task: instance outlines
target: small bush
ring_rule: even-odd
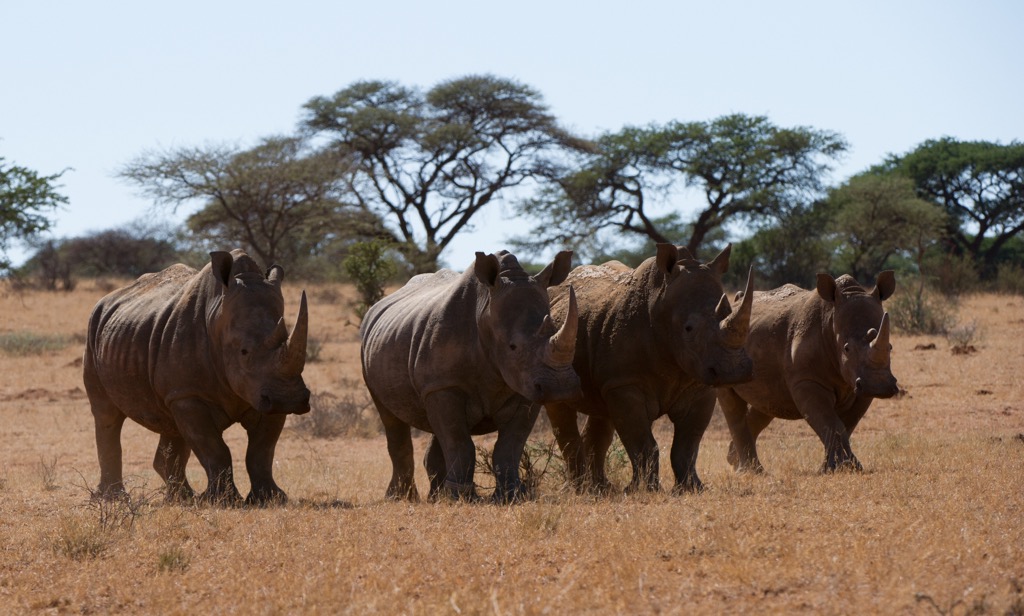
[[[387,244],[378,240],[355,243],[351,248],[348,257],[341,263],[347,276],[351,279],[360,295],[361,301],[354,306],[354,311],[361,320],[369,308],[384,296],[385,284],[396,274],[397,268],[393,260],[388,253],[389,249]]]
[[[1024,267],[1014,264],[1004,264],[998,268],[995,284],[995,289],[998,293],[1018,295],[1024,295]]]
[[[13,356],[21,356],[38,355],[49,352],[62,350],[71,344],[72,340],[69,336],[63,335],[39,334],[27,331],[0,333],[0,351]]]
[[[978,289],[980,277],[976,267],[970,258],[951,255],[944,255],[936,263],[930,263],[927,269],[934,289],[947,296],[959,296]]]
[[[315,362],[320,361],[323,348],[325,341],[317,337],[307,336],[306,353],[306,362]]]
[[[966,323],[958,324],[951,328],[946,334],[947,339],[950,344],[951,350],[954,354],[967,354],[977,351],[975,343],[980,343],[981,333],[979,326],[976,319]]]
[[[941,295],[922,285],[918,282],[911,281],[904,286],[909,291],[897,294],[885,304],[894,326],[910,334],[945,335],[956,322],[956,302],[949,297]]]
[[[310,402],[311,409],[308,414],[295,416],[291,424],[294,429],[314,438],[355,437],[369,437],[378,435],[383,431],[379,417],[375,412],[367,394],[348,393],[340,397],[328,392],[312,394]]]
[[[41,477],[43,481],[44,487],[47,491],[52,491],[58,488],[56,481],[57,477],[57,457],[53,456],[49,461],[41,456],[39,465]]]
[[[99,526],[95,522],[74,517],[65,516],[60,519],[56,533],[51,542],[54,551],[77,561],[97,558],[106,551],[113,541],[110,533],[106,532]]]
[[[188,569],[190,565],[191,558],[181,545],[176,545],[163,550],[158,557],[158,570],[161,572],[182,572]]]

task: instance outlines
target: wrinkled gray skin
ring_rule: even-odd
[[[676,493],[701,490],[702,486],[695,467],[700,441],[712,416],[715,399],[713,386],[739,382],[752,378],[752,362],[743,349],[750,312],[750,301],[743,303],[734,314],[720,281],[727,268],[731,246],[706,265],[694,260],[685,248],[659,243],[656,255],[633,270],[617,262],[576,268],[562,285],[550,291],[555,319],[564,316],[570,283],[579,297],[579,323],[574,366],[582,381],[583,399],[545,404],[570,480],[578,490],[606,491],[611,487],[605,473],[605,458],[615,429],[632,463],[633,477],[626,491],[659,489],[659,451],[651,430],[653,421],[667,413],[675,428],[671,451]],[[577,426],[577,413],[589,415],[582,436]],[[751,291],[752,276],[748,276],[747,289]]]
[[[900,391],[890,368],[889,318],[881,303],[895,291],[895,277],[891,270],[878,275],[875,287],[867,291],[846,274],[837,279],[819,273],[816,292],[789,285],[771,291],[755,293],[753,314],[747,348],[756,365],[752,382],[718,389],[718,397],[733,438],[727,457],[736,470],[763,471],[756,449],[756,439],[773,418],[806,420],[823,443],[826,453],[823,472],[844,468],[860,470],[862,466],[851,450],[850,436],[874,399],[892,397]]]
[[[429,498],[477,499],[474,483],[475,450],[471,435],[498,432],[493,457],[496,486],[494,500],[504,503],[519,500],[526,496],[518,471],[523,448],[539,411],[539,402],[579,395],[579,380],[571,366],[576,331],[567,326],[558,331],[551,318],[546,288],[564,280],[571,267],[571,252],[561,252],[537,277],[529,277],[512,254],[504,251],[489,256],[478,251],[474,265],[461,274],[448,270],[415,276],[402,288],[369,308],[361,324],[363,377],[385,427],[393,474],[385,496],[390,499],[419,499],[415,485],[411,426],[434,435],[423,460],[430,480]]]
[[[211,262],[198,272],[180,263],[158,273],[149,274],[101,299],[91,313],[84,362],[84,382],[92,408],[101,476],[97,493],[108,499],[124,495],[120,433],[126,417],[161,435],[153,466],[166,483],[168,500],[189,500],[195,495],[185,476],[185,466],[193,450],[207,473],[208,485],[200,500],[220,504],[234,504],[242,500],[233,480],[231,454],[221,435],[228,426],[240,421],[250,437],[245,460],[252,488],[245,502],[259,504],[287,499],[272,477],[274,450],[288,413],[308,413],[310,393],[302,379],[308,322],[304,291],[298,318],[290,336],[283,321],[282,268],[274,264],[265,275],[251,258],[239,250],[211,253]]]

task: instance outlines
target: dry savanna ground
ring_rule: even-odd
[[[736,475],[724,461],[729,437],[719,414],[705,437],[697,466],[709,489],[697,495],[576,496],[562,488],[557,459],[544,456],[551,434],[541,425],[530,444],[542,479],[537,500],[520,505],[395,503],[382,500],[390,469],[384,438],[373,430],[373,412],[327,439],[328,429],[290,420],[277,451],[277,479],[292,498],[288,505],[262,510],[163,505],[159,479],[150,467],[158,437],[129,422],[124,432],[125,462],[135,498],[129,503],[99,504],[88,499],[98,475],[91,415],[81,382],[81,356],[88,312],[104,291],[87,282],[71,293],[0,291],[0,334],[11,351],[0,351],[0,613],[530,613],[820,613],[1021,614],[1024,605],[1024,298],[987,295],[968,297],[958,309],[974,353],[952,354],[947,338],[895,335],[893,367],[907,395],[875,403],[852,439],[866,472],[819,475],[823,448],[803,422],[775,422],[759,442],[766,475]],[[343,286],[311,286],[311,336],[319,345],[319,360],[307,364],[305,377],[323,407],[356,413],[367,399],[359,377],[357,333],[348,303],[352,292]],[[243,468],[245,432],[235,426],[227,432],[243,494],[249,490]],[[621,486],[628,475],[620,450],[612,450],[613,479]],[[201,490],[206,479],[194,457],[188,470],[192,484]],[[299,287],[286,288],[289,319],[295,315]],[[658,439],[666,461],[670,434],[659,421]],[[420,467],[417,481],[422,493],[427,483]],[[44,348],[15,352],[33,341]]]

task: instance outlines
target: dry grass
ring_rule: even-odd
[[[698,464],[708,489],[704,494],[580,497],[564,491],[553,465],[542,474],[538,500],[519,506],[384,503],[390,468],[383,436],[316,438],[293,427],[285,432],[277,451],[277,479],[293,498],[285,508],[223,510],[162,505],[151,461],[157,438],[134,424],[125,425],[125,470],[136,499],[104,508],[88,500],[98,477],[91,418],[81,384],[81,343],[26,356],[0,355],[0,434],[4,453],[0,476],[0,611],[7,613],[531,613],[821,613],[1020,614],[1024,603],[1024,299],[979,295],[962,303],[959,321],[972,324],[974,352],[954,355],[944,338],[895,335],[893,368],[908,395],[875,404],[854,436],[854,449],[867,470],[862,474],[817,475],[823,452],[807,425],[776,421],[759,441],[766,476],[735,475],[724,463],[728,434],[719,415],[705,438]],[[307,364],[306,379],[315,393],[362,401],[356,332],[346,302],[311,302],[311,334],[324,341],[319,361]],[[0,294],[0,334],[24,331],[81,341],[90,308],[103,291],[84,283],[73,293]],[[244,432],[236,426],[227,431],[244,493]],[[188,469],[192,485],[202,488],[205,478],[194,460]],[[659,422],[658,438],[666,461],[670,432]],[[298,286],[286,293],[290,318],[297,307]],[[318,293],[352,295],[343,287],[311,290],[311,301]],[[611,477],[622,486],[628,470],[617,462]],[[536,432],[540,461],[549,432]],[[427,486],[421,467],[416,478],[422,492]]]

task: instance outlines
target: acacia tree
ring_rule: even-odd
[[[339,157],[336,152],[316,150],[302,137],[270,137],[248,150],[222,146],[145,153],[122,168],[118,176],[139,187],[159,204],[172,206],[175,210],[185,202],[204,200],[204,206],[188,218],[187,226],[202,239],[223,247],[239,246],[258,255],[265,264],[280,262],[294,264],[319,251],[339,234],[349,237],[373,234],[380,227],[359,208],[346,201],[346,176],[350,173],[351,161]]]
[[[4,158],[0,156],[0,273],[9,270],[10,264],[6,252],[10,241],[16,239],[29,239],[50,228],[53,222],[46,216],[47,212],[55,210],[68,202],[67,197],[58,192],[57,180],[63,175],[64,171],[48,176],[41,175],[33,170],[13,164],[6,164]]]
[[[836,237],[842,269],[863,282],[871,280],[882,269],[889,258],[899,252],[909,252],[920,266],[926,247],[940,237],[947,218],[941,207],[916,197],[913,182],[908,178],[887,174],[882,175],[869,173],[853,177],[846,183],[830,193],[829,200],[833,213],[829,228]]]
[[[355,157],[355,172],[349,186],[363,208],[384,218],[396,246],[417,273],[436,269],[439,256],[459,232],[468,229],[474,216],[505,192],[528,181],[551,176],[552,160],[563,151],[586,147],[586,143],[560,128],[536,91],[515,81],[485,75],[464,77],[440,83],[425,93],[387,81],[359,81],[329,97],[316,97],[307,102],[302,127],[311,134],[327,137],[340,152]]]
[[[598,139],[598,151],[587,159],[580,168],[560,177],[554,188],[525,203],[523,211],[537,215],[541,222],[532,232],[536,245],[554,240],[575,243],[605,228],[646,236],[656,241],[669,241],[652,212],[680,184],[699,193],[703,199],[699,210],[689,223],[690,234],[686,246],[696,254],[710,232],[729,222],[763,222],[768,217],[777,217],[789,207],[809,200],[824,190],[823,178],[834,160],[848,147],[839,134],[802,127],[780,129],[764,117],[732,114],[707,122],[672,123],[641,128],[630,127]]]
[[[1024,230],[1024,143],[1012,142],[1008,145],[981,141],[962,141],[948,137],[927,141],[905,155],[892,157],[881,167],[903,174],[912,179],[920,196],[943,206],[950,216],[947,234],[957,249],[969,255],[989,272],[993,272],[1000,251],[1006,243]]]

